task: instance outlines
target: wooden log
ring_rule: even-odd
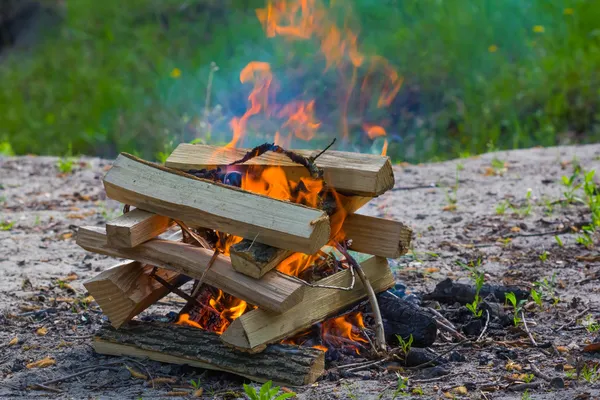
[[[324,211],[252,193],[233,187],[198,178],[188,174],[144,161],[123,153],[116,160],[104,179],[104,185],[108,197],[170,218],[179,219],[191,225],[209,228],[247,238],[252,238],[258,242],[313,255],[328,241],[330,233],[329,219]]]
[[[300,386],[314,383],[324,372],[324,352],[317,349],[278,344],[270,346],[261,354],[249,354],[233,350],[221,343],[217,334],[181,325],[137,322],[133,321],[117,330],[106,325],[97,332],[93,341],[94,350],[99,354],[147,358],[157,361],[227,372],[260,382],[272,380],[278,384]]]
[[[304,287],[294,279],[276,271],[272,271],[264,275],[262,279],[257,280],[235,271],[228,256],[218,255],[211,268],[207,269],[207,265],[213,255],[213,251],[183,243],[159,239],[154,239],[129,249],[108,247],[105,229],[100,227],[80,227],[77,236],[77,244],[87,250],[101,254],[138,261],[146,264],[153,265],[184,274],[197,280],[204,276],[204,282],[221,289],[225,292],[274,313],[283,312],[299,302],[303,297]]]
[[[83,283],[89,293],[96,301],[104,313],[109,319],[112,326],[118,328],[168,294],[169,290],[150,276],[154,266],[144,265],[136,261],[130,261],[115,265]],[[191,279],[176,272],[163,269],[158,269],[155,274],[177,288]]]
[[[379,196],[394,186],[393,170],[389,157],[368,154],[334,151],[327,151],[315,161],[316,165],[324,170],[324,178],[327,184],[342,193],[371,197]],[[181,143],[166,161],[166,166],[181,170],[187,170],[219,167],[223,168],[232,162],[241,159],[249,149],[224,148],[215,146],[186,144]],[[236,166],[235,170],[242,171],[251,165],[274,166],[282,167],[285,171],[288,179],[296,180],[309,174],[305,168],[293,162],[283,154],[271,153],[266,153],[249,161],[243,165]],[[318,154],[320,151],[304,150],[294,150],[294,152],[307,157]]]
[[[352,239],[351,250],[368,254],[391,258],[396,258],[405,253],[409,250],[412,236],[412,230],[400,222],[357,214],[350,214],[345,220],[342,228],[347,239]],[[231,247],[230,254],[233,267],[239,272],[255,278],[259,278],[270,270],[275,268],[294,252],[278,249],[267,245],[254,243],[250,240],[245,240]]]
[[[241,316],[231,324],[221,337],[223,342],[238,349],[251,352],[261,352],[267,344],[273,343],[306,329],[313,324],[337,313],[344,308],[368,296],[360,280],[356,279],[354,288],[348,291],[315,287],[307,287],[303,300],[287,311],[279,315],[260,309],[256,309]],[[375,292],[381,292],[393,286],[395,281],[386,259],[381,257],[372,257],[360,264],[370,281]],[[341,287],[349,287],[352,279],[350,271],[346,270],[320,280],[318,284]]]
[[[263,275],[273,269],[293,253],[291,250],[280,249],[260,243],[253,243],[253,240],[244,239],[244,240],[230,247],[230,256],[232,265],[235,270],[256,279],[260,279]]]
[[[412,237],[412,230],[401,222],[363,215],[357,214],[349,214],[343,224],[343,229],[346,239],[351,239],[352,243],[348,248],[355,251],[394,259],[404,254],[409,250]]]
[[[139,209],[135,209],[112,220],[106,224],[109,245],[116,247],[130,248],[136,246],[161,234],[169,228],[174,222],[169,218]]]

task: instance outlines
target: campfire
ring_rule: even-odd
[[[124,204],[124,214],[102,227],[80,227],[76,243],[89,251],[130,260],[101,273],[84,284],[110,320],[112,327],[101,330],[93,344],[99,353],[141,355],[162,361],[183,363],[230,372],[260,380],[273,379],[294,384],[312,383],[322,374],[325,353],[376,354],[386,350],[386,335],[377,295],[396,284],[386,258],[397,258],[409,249],[412,231],[400,222],[355,213],[367,202],[391,189],[395,183],[390,159],[386,157],[387,139],[380,155],[334,151],[335,140],[320,150],[291,150],[293,142],[313,139],[319,128],[314,100],[278,104],[275,100],[276,80],[269,63],[250,62],[240,73],[241,83],[253,83],[247,113],[230,121],[234,136],[228,145],[180,144],[162,166],[122,153],[103,179],[107,196]],[[297,2],[278,1],[256,12],[269,37],[280,35],[300,40],[317,39],[325,56],[327,68],[338,68],[340,75],[352,71],[341,116],[341,140],[347,144],[349,137],[348,111],[352,105],[367,106],[372,89],[378,85],[380,94],[372,99],[379,107],[388,106],[400,88],[401,79],[382,57],[367,57],[358,50],[355,34],[328,21],[324,7],[312,0]],[[172,324],[142,323],[130,320],[169,293],[177,294],[188,301]],[[250,149],[242,148],[253,119],[260,114],[283,122],[273,134],[273,141]],[[387,136],[381,125],[363,121],[360,126],[367,139]],[[359,81],[358,69],[367,65],[357,103],[350,94]]]

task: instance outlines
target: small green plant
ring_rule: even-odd
[[[422,388],[420,387],[416,387],[411,390],[411,394],[420,396],[424,395],[424,392]]]
[[[463,171],[465,167],[463,163],[459,162],[456,166],[457,171]]]
[[[523,377],[523,381],[526,383],[531,383],[535,377],[534,375],[530,373],[531,374],[525,374]]]
[[[399,347],[401,350],[405,359],[408,354],[412,346],[413,340],[413,335],[411,334],[408,339],[409,340],[404,340],[401,335],[396,335],[397,339],[399,343]]]
[[[526,217],[530,215],[533,207],[533,203],[531,198],[532,196],[532,189],[528,189],[525,198],[525,203],[523,206],[516,208],[518,207],[511,206],[512,210],[520,217],[522,218]]]
[[[522,394],[521,399],[522,400],[531,400],[531,396],[529,392],[529,389],[528,389]]]
[[[446,189],[445,194],[445,195],[447,203],[448,203],[447,208],[451,209],[455,209],[458,202],[459,177],[459,169],[457,165],[455,179],[455,183],[451,188],[451,192],[447,191]]]
[[[157,161],[162,164],[165,164],[167,159],[173,151],[174,149],[174,141],[173,140],[166,142],[163,147],[163,150],[157,153],[156,154]]]
[[[56,165],[60,172],[64,174],[68,174],[72,173],[75,161],[73,160],[72,151],[72,146],[73,145],[69,144],[67,154],[63,157],[58,160]]]
[[[539,256],[539,258],[542,262],[546,262],[548,257],[548,253],[545,249]]]
[[[576,237],[576,241],[577,243],[582,245],[589,249],[593,248],[594,244],[594,241],[592,237],[594,230],[590,227],[592,226],[584,226],[581,233]]]
[[[494,157],[491,162],[491,165],[495,172],[495,173],[500,175],[503,174],[506,170],[506,163],[496,157]]]
[[[572,204],[581,200],[576,197],[575,193],[582,185],[581,183],[577,183],[577,178],[579,177],[579,173],[577,172],[568,177],[562,175],[561,182],[566,189],[563,193],[563,195],[567,204]]]
[[[591,384],[595,383],[596,382],[600,379],[600,372],[599,374],[597,365],[591,366],[587,365],[589,364],[584,364],[584,365],[581,371],[581,377],[587,382]]]
[[[480,270],[481,264],[481,259],[477,259],[477,263],[471,262],[469,266],[459,261],[458,264],[469,271],[471,279],[474,281],[476,289],[475,296],[473,302],[466,304],[467,309],[469,309],[476,318],[480,318],[482,316],[483,310],[478,309],[481,302],[480,291],[484,284],[485,280],[485,273]]]
[[[533,288],[530,293],[531,297],[534,301],[540,308],[543,306],[543,302],[542,295],[537,291]]]
[[[15,224],[15,222],[5,220],[1,222],[0,223],[0,231],[8,231],[12,229]]]
[[[498,205],[496,207],[496,214],[499,215],[503,215],[505,214],[507,209],[510,205],[511,204],[507,201],[505,200],[498,203]]]
[[[535,291],[541,298],[548,297],[552,300],[552,305],[555,306],[560,300],[559,296],[557,296],[556,291],[556,273],[554,273],[550,279],[545,277],[541,280],[534,283],[534,290],[533,288],[532,293]]]
[[[199,377],[196,381],[192,379],[190,381],[190,385],[196,390],[200,389],[201,385],[201,381]]]
[[[36,217],[34,221],[34,226],[36,226],[40,225],[41,221],[41,219],[39,215],[37,216]]]
[[[409,395],[408,390],[408,383],[409,379],[406,377],[404,377],[397,373],[397,377],[398,377],[396,390],[395,390],[393,395],[392,396],[392,400],[394,400],[399,396],[405,396]]]
[[[511,293],[506,293],[505,296],[506,300],[512,305],[513,309],[513,322],[515,326],[518,326],[522,321],[522,320],[519,315],[521,312],[524,301],[525,300],[518,301],[514,292],[509,292]]]
[[[599,331],[600,329],[600,325],[596,319],[590,314],[588,314],[585,318],[579,321],[581,326],[585,327],[585,328],[588,332],[589,333],[595,333]]]
[[[556,243],[557,241],[558,246],[562,248],[563,246],[564,248],[564,244],[561,238],[557,235],[554,236]]]
[[[262,385],[258,393],[257,393],[255,388],[252,386],[244,384],[243,386],[246,394],[250,400],[282,400],[290,398],[295,396],[295,393],[292,392],[279,394],[280,390],[280,386],[272,387],[272,381],[268,381]]]

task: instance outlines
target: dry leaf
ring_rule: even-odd
[[[155,384],[153,385],[168,384],[173,384],[177,382],[177,379],[173,377],[157,377],[159,378],[155,378],[149,382],[150,385]]]
[[[59,237],[63,240],[67,240],[72,238],[73,237],[73,233],[71,232],[66,232],[68,233],[64,233]]]
[[[66,281],[73,281],[78,279],[78,275],[76,273],[72,272],[66,277],[61,280]]]
[[[444,397],[445,397],[449,399],[454,399],[455,395],[449,392],[445,392],[443,393]]]
[[[590,344],[585,346],[583,349],[584,352],[596,352],[600,351],[600,343],[592,343]]]
[[[56,364],[55,360],[49,357],[27,364],[26,367],[27,369],[38,368],[45,368]]]
[[[439,272],[440,270],[439,268],[435,267],[429,267],[424,270],[425,273],[430,273]]]
[[[466,387],[464,386],[459,386],[454,388],[453,387],[452,391],[457,394],[464,395],[468,394],[468,391]]]
[[[455,211],[457,208],[456,204],[450,204],[442,208],[443,211]]]
[[[200,388],[196,390],[193,393],[193,397],[202,397],[203,393],[203,388]]]
[[[130,373],[133,378],[138,379],[147,380],[148,378],[147,376],[143,374],[128,366],[126,366],[126,368]]]
[[[89,304],[95,301],[95,300],[92,295],[88,296],[82,299],[82,302],[88,304]]]
[[[69,219],[76,219],[81,220],[85,219],[85,216],[81,214],[68,214],[67,217]]]
[[[566,363],[563,367],[563,370],[566,371],[570,371],[575,369],[575,367],[571,365],[567,364]]]
[[[22,350],[24,351],[27,351],[33,349],[38,349],[40,346],[37,344],[34,344],[30,345],[26,345],[22,346]]]
[[[36,330],[36,334],[39,336],[45,336],[48,332],[47,328],[43,327],[41,327]]]
[[[556,350],[562,353],[568,353],[569,351],[568,347],[564,346],[556,346]]]
[[[164,396],[173,397],[184,397],[189,395],[190,393],[191,392],[183,391],[172,391],[164,394]]]
[[[505,368],[508,371],[520,371],[522,370],[522,366],[518,364],[511,360],[506,363]]]
[[[19,306],[19,309],[24,312],[35,311],[39,310],[42,307],[35,305],[33,305],[23,304]]]
[[[521,228],[517,226],[515,226],[511,228],[511,232],[517,233],[521,231]]]
[[[18,337],[14,337],[13,340],[12,338],[8,344],[10,346],[12,346],[18,344],[19,340]]]

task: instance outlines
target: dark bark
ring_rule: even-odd
[[[438,284],[432,293],[424,295],[424,300],[433,300],[449,304],[457,303],[464,304],[471,303],[475,300],[476,290],[474,285],[453,282],[449,277]],[[504,302],[506,293],[514,293],[518,301],[527,299],[529,296],[529,292],[521,289],[516,286],[506,286],[485,284],[481,289],[479,295],[484,300],[498,302]]]
[[[414,347],[430,347],[435,341],[437,333],[437,327],[435,319],[415,305],[402,299],[384,292],[378,296],[378,301],[382,316],[386,336],[386,340],[389,344],[394,346],[398,345],[398,340],[397,335],[401,337],[406,341],[412,334]]]
[[[107,325],[103,326],[94,338],[94,347],[97,352],[104,354],[134,355],[135,351],[142,350],[147,357],[160,361],[165,361],[165,356],[170,358],[169,362],[192,365],[201,363],[209,365],[205,367],[235,374],[259,381],[273,380],[275,382],[292,385],[303,385],[313,383],[324,371],[324,352],[316,349],[287,345],[270,345],[262,353],[250,354],[233,350],[222,343],[218,335],[199,329],[174,324],[144,323],[132,321],[117,330]]]

